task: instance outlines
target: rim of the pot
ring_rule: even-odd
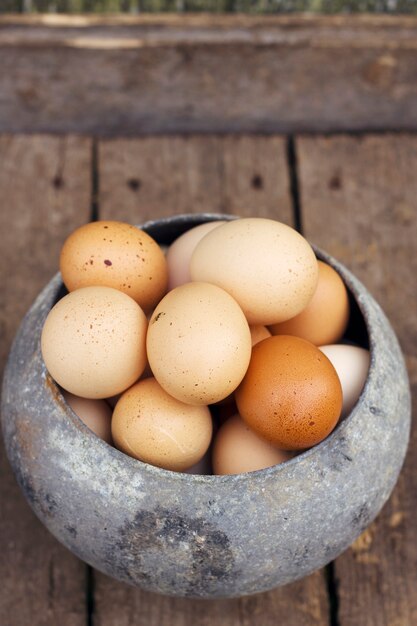
[[[132,469],[178,482],[219,484],[220,483],[240,483],[248,481],[262,481],[266,478],[270,478],[311,459],[313,460],[340,438],[351,423],[360,408],[362,398],[367,394],[367,390],[375,375],[375,349],[376,345],[374,333],[370,320],[371,314],[366,299],[359,296],[365,295],[369,298],[373,299],[362,283],[342,264],[333,257],[316,246],[311,244],[318,259],[330,264],[339,274],[357,305],[364,321],[369,341],[370,363],[368,374],[359,398],[350,413],[344,418],[340,420],[332,432],[323,441],[282,463],[262,469],[238,474],[222,475],[204,475],[173,471],[157,467],[129,456],[104,441],[94,434],[74,412],[64,398],[59,387],[47,372],[44,364],[45,372],[50,384],[44,386],[47,391],[56,401],[58,397],[66,419],[83,432],[84,435],[91,438],[91,444],[100,446],[121,463],[130,465]],[[174,223],[193,226],[209,221],[238,219],[239,216],[210,213],[182,214],[154,220],[150,220],[138,226],[147,232],[159,227]],[[55,291],[56,296],[63,287],[62,279]],[[52,280],[60,278],[59,272]]]

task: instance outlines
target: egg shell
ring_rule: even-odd
[[[223,221],[214,221],[201,224],[185,232],[172,243],[167,252],[166,257],[168,268],[168,290],[172,290],[176,287],[191,281],[190,268],[190,261],[193,251],[200,240],[209,232],[216,228],[220,225],[226,223]]]
[[[370,355],[369,351],[357,346],[340,344],[320,346],[320,350],[327,356],[335,368],[341,382],[343,393],[343,398],[342,417],[347,416],[351,411],[358,400],[368,376],[370,363]]]
[[[318,261],[319,274],[317,287],[312,298],[304,310],[297,316],[284,322],[270,327],[272,334],[295,335],[305,339],[316,345],[335,343],[341,339],[347,327],[349,319],[349,300],[347,290],[339,274],[330,266],[322,261]]]
[[[53,307],[46,318],[41,337],[41,348],[44,361],[49,373],[61,387],[75,395],[87,398],[107,398],[122,392],[134,383],[143,372],[146,362],[146,338],[147,322],[145,314],[137,303],[127,295],[115,289],[97,286],[79,289],[68,294]]]
[[[147,336],[147,352],[150,366],[155,377],[164,389],[174,397],[184,402],[197,405],[214,403],[228,396],[241,382],[249,363],[251,351],[251,337],[248,324],[242,311],[234,299],[222,289],[212,284],[194,282],[180,286],[168,293],[156,308],[150,321]]]
[[[213,472],[218,475],[237,474],[259,470],[284,462],[293,457],[293,453],[278,449],[268,442],[256,435],[238,415],[234,415],[223,424],[217,434],[214,441],[212,455]]]
[[[209,409],[204,406],[192,406],[182,403],[166,393],[153,377],[137,383],[123,394],[114,409],[112,421],[112,432],[115,445],[121,450],[132,457],[162,468],[177,471],[184,471],[200,461],[208,449],[212,435],[212,421]]]
[[[111,432],[111,425],[112,411],[109,405],[105,400],[97,399],[87,399],[76,396],[64,390],[62,393],[67,403],[86,426],[100,438],[110,445],[114,444],[113,443]]]
[[[264,339],[269,337],[271,336],[271,332],[264,326],[260,325],[252,325],[251,327],[250,325],[251,338],[252,346],[256,345],[258,343]]]
[[[147,233],[132,225],[115,221],[95,221],[82,226],[74,231],[66,240],[61,251],[60,268],[64,283],[69,291],[88,286],[107,286],[120,290],[134,299],[146,311],[150,310],[162,297],[166,291],[168,275],[165,257],[159,246]]]
[[[313,295],[317,284],[318,271],[316,258],[310,245],[298,232],[286,225],[273,220],[262,218],[241,218],[222,225],[206,235],[197,245],[191,258],[190,271],[193,280],[204,281],[220,286],[233,296],[242,308],[250,324],[269,325],[292,318],[305,308]]]
[[[274,336],[260,342],[253,348],[251,360],[247,373],[235,394],[238,410],[244,420],[256,433],[280,448],[290,450],[304,449],[313,446],[325,438],[337,424],[342,409],[342,388],[335,369],[327,357],[314,345],[300,338],[292,336]]]

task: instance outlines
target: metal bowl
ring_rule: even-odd
[[[71,410],[45,369],[40,350],[40,335],[45,318],[62,291],[61,277],[56,275],[38,297],[22,323],[11,351],[3,382],[2,423],[7,453],[19,484],[33,510],[53,535],[78,557],[110,576],[145,589],[171,595],[212,598],[239,596],[259,592],[294,581],[325,565],[348,547],[380,511],[395,485],[408,445],[410,421],[410,396],[406,370],[397,340],[386,316],[362,284],[343,265],[316,249],[317,256],[334,267],[347,285],[352,303],[351,337],[363,344],[369,340],[371,363],[366,385],[356,406],[325,441],[283,464],[255,472],[231,476],[199,476],[166,471],[130,458],[96,437]],[[145,224],[144,229],[161,243],[169,243],[192,226],[226,216],[204,214],[173,217]]]

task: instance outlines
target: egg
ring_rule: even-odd
[[[258,435],[282,449],[295,450],[311,447],[325,438],[337,424],[342,409],[342,388],[335,369],[329,360],[317,347],[301,338],[290,336],[272,336],[254,346],[248,370],[241,384],[235,393],[237,407],[242,418]]]
[[[212,421],[209,409],[204,406],[192,406],[182,403],[166,393],[153,377],[137,383],[123,394],[114,409],[112,421],[112,433],[115,444],[120,450],[137,459],[165,469],[176,471],[185,471],[200,461],[208,449],[212,435]]]
[[[331,345],[320,346],[320,350],[327,356],[335,368],[340,380],[343,392],[343,399],[342,416],[344,417],[349,414],[358,400],[367,378],[369,372],[370,360],[370,356],[369,351],[357,346],[337,344]]]
[[[115,221],[96,221],[84,225],[74,231],[66,240],[61,251],[60,260],[60,268],[63,280],[69,291],[88,286],[106,286],[115,288],[129,295],[146,311],[152,309],[166,292],[168,275],[165,257],[159,246],[147,233],[132,225]]]
[[[212,461],[214,474],[222,475],[229,474],[237,474],[259,470],[282,463],[293,457],[293,453],[278,449],[255,434],[245,423],[239,415],[234,415],[223,424],[217,434],[213,444]]]
[[[271,332],[264,326],[260,325],[252,325],[254,326],[250,326],[251,338],[252,346],[256,345],[258,343],[264,339],[269,337],[271,336]]]
[[[290,319],[302,311],[313,296],[317,283],[318,271],[316,258],[310,245],[298,232],[286,225],[273,220],[262,218],[242,218],[225,223],[206,235],[197,245],[192,255],[190,269],[192,280],[209,282],[222,288],[235,298],[241,307],[250,324],[269,325]]]
[[[111,432],[111,425],[112,411],[106,400],[96,399],[88,399],[79,397],[65,391],[61,392],[67,403],[73,411],[90,430],[110,445],[113,443]]]
[[[169,292],[157,306],[150,321],[147,336],[147,352],[150,366],[155,377],[163,388],[170,394],[183,402],[196,405],[207,405],[218,401],[228,396],[241,382],[249,363],[251,351],[251,337],[248,324],[242,311],[234,299],[220,287],[206,283],[195,282],[183,285]]]
[[[191,281],[190,271],[189,267],[192,254],[198,242],[209,232],[216,228],[220,225],[226,223],[223,221],[212,221],[197,226],[185,232],[172,243],[167,252],[166,256],[168,268],[168,291],[176,287]]]
[[[147,322],[146,317],[140,306],[129,296],[113,288],[96,286],[82,288],[68,294],[53,307],[46,318],[41,337],[41,347],[43,359],[50,374],[61,387],[75,395],[87,398],[104,398],[113,396],[125,390],[137,380],[145,368],[146,360],[146,336]]]
[[[316,345],[321,345],[335,343],[341,339],[346,329],[349,318],[349,302],[347,290],[339,274],[330,266],[322,261],[318,261],[319,270],[317,288],[312,298],[304,310],[296,317],[270,327],[272,334],[295,335],[305,339]]]

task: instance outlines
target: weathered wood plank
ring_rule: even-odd
[[[15,136],[0,136],[0,230],[2,238],[2,262],[0,266],[0,330],[1,334],[0,355],[0,376],[17,325],[38,292],[57,270],[59,249],[64,239],[75,226],[88,221],[91,201],[90,167],[91,161],[91,140],[72,137],[55,138],[44,136],[23,137]],[[5,626],[57,626],[86,626],[86,567],[53,539],[33,515],[18,489],[1,446],[0,463],[0,578],[1,582],[0,605],[0,625]]]
[[[188,599],[177,599],[144,592],[137,589],[132,589],[115,582],[100,574],[96,574],[94,625],[99,626],[193,626],[252,626],[256,624],[264,626],[275,626],[280,623],[290,626],[330,626],[328,620],[328,606],[322,570],[297,583],[265,593],[250,597],[238,599],[209,601],[195,601]]]
[[[144,219],[162,217],[173,213],[211,211],[270,216],[292,223],[291,205],[285,140],[279,137],[214,137],[197,136],[189,138],[167,137],[101,141],[99,145],[99,212],[101,218],[117,218],[136,223]],[[277,617],[285,613],[285,626],[327,626],[329,612],[325,579],[323,570],[306,579],[284,588],[249,598],[211,602],[169,598],[151,594],[119,584],[95,572],[95,626],[159,626],[249,626],[255,623],[265,626],[276,626]]]
[[[302,209],[305,235],[344,262],[362,279],[384,308],[397,331],[408,361],[415,397],[417,393],[417,317],[416,313],[417,273],[416,243],[417,239],[417,182],[415,174],[417,166],[417,136],[385,136],[314,138],[302,137],[297,142]],[[409,452],[404,469],[393,495],[375,522],[335,564],[339,595],[339,626],[358,626],[409,625],[417,623],[417,598],[413,591],[417,584],[417,528],[415,522],[415,503],[417,499],[417,429],[414,423]]]
[[[99,178],[100,184],[99,203],[101,216],[139,222],[153,217],[174,214],[204,212],[218,212],[252,215],[272,216],[291,225],[293,220],[289,190],[289,178],[286,160],[286,141],[280,137],[253,136],[225,137],[206,136],[176,137],[167,136],[132,139],[105,140],[99,143]]]
[[[197,16],[162,16],[103,18],[80,16],[71,18],[51,15],[36,20],[26,17],[0,18],[0,51],[2,62],[0,78],[0,131],[84,132],[99,135],[212,132],[285,132],[378,129],[417,129],[417,17],[351,17],[277,16],[266,17],[201,15]]]

